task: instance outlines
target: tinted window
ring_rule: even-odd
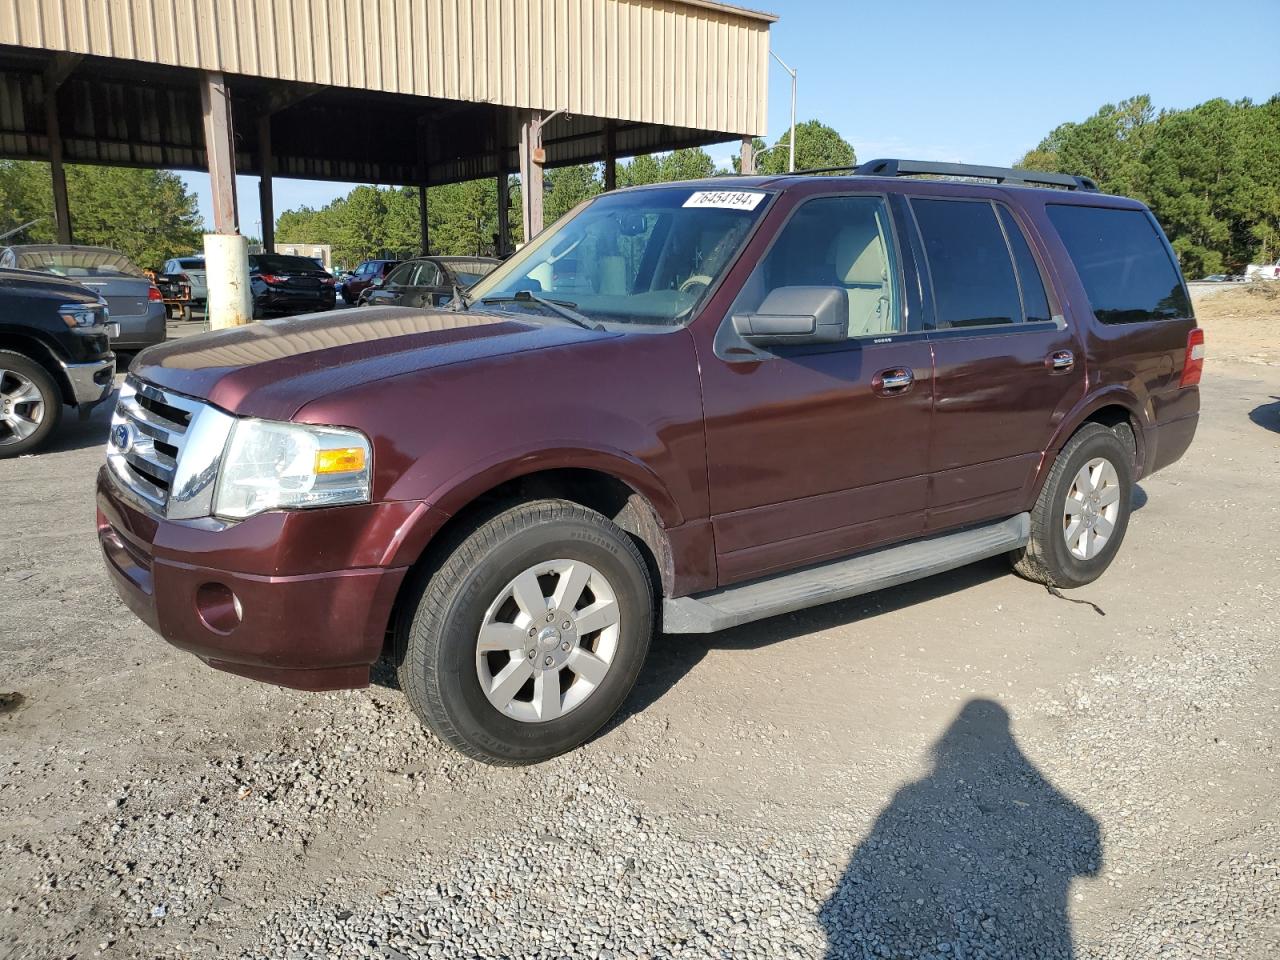
[[[967,327],[1020,322],[1022,318],[1021,302],[1009,250],[992,205],[986,202],[917,199],[912,203],[924,244],[932,282],[938,327]]]
[[[386,286],[399,285],[407,286],[411,284],[411,275],[415,273],[417,267],[417,263],[407,263],[401,265],[388,276],[386,282]]]
[[[441,284],[440,271],[438,265],[430,261],[424,261],[421,264],[414,282],[416,286],[436,286]]]
[[[849,305],[849,337],[899,332],[903,329],[890,225],[884,201],[877,197],[831,197],[811,200],[800,207],[784,227],[766,256],[753,272],[731,309],[730,314],[756,312],[770,292],[788,286],[825,286],[843,289]]]
[[[205,261],[203,257],[197,258],[182,258],[176,262],[183,268],[187,268],[204,269],[205,265]]]
[[[306,272],[313,273],[319,271],[316,262],[307,257],[272,254],[261,254],[250,257],[250,263],[254,268],[271,273],[287,273]]]
[[[1190,316],[1190,307],[1180,275],[1152,221],[1145,212],[1059,204],[1049,204],[1047,211],[1064,244],[1082,282],[1094,313],[1100,321],[1108,323],[1137,322]]]
[[[1002,206],[997,208],[1013,253],[1019,276],[1024,311],[1027,322],[1051,321],[1051,311],[1045,291],[1044,283],[1038,265],[1018,224],[1008,209]]]

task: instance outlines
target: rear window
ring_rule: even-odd
[[[1048,204],[1049,218],[1058,232],[1082,282],[1095,316],[1103,323],[1126,323],[1190,317],[1191,313],[1185,287],[1164,241],[1150,217],[1142,211],[1059,204]]]
[[[315,272],[321,269],[315,260],[306,257],[285,255],[265,254],[254,256],[250,258],[252,265],[257,269],[271,273]]]
[[[938,326],[946,328],[974,327],[1022,322],[1023,313],[1018,284],[1005,235],[990,202],[941,200],[914,198],[912,206],[923,240],[933,288]]]
[[[202,258],[183,258],[178,260],[179,265],[185,269],[205,269],[205,260]]]

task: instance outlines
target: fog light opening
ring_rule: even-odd
[[[203,624],[212,631],[221,634],[228,634],[240,624],[243,618],[243,608],[240,600],[230,588],[221,583],[205,583],[199,587],[196,593],[196,604],[197,612]]]

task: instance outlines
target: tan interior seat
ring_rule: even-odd
[[[837,282],[844,286],[849,304],[849,337],[894,332],[896,327],[891,308],[888,263],[882,239],[875,223],[871,222],[845,227],[837,235],[835,243],[835,268]]]

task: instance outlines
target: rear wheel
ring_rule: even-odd
[[[1130,510],[1133,464],[1131,448],[1115,432],[1100,424],[1088,423],[1075,433],[1057,457],[1031,515],[1031,538],[1027,547],[1011,555],[1015,571],[1033,581],[1064,588],[1083,586],[1100,577],[1114,558],[1126,533]]]
[[[59,388],[47,371],[33,360],[16,352],[0,350],[0,458],[16,457],[36,449],[56,428],[62,413],[62,397]]]
[[[646,656],[654,626],[654,592],[645,562],[628,535],[604,516],[567,501],[541,500],[515,506],[479,527],[455,549],[435,573],[419,585],[414,605],[399,627],[399,680],[415,712],[440,738],[467,755],[494,764],[509,765],[539,762],[581,745],[611,718],[631,691]]]

